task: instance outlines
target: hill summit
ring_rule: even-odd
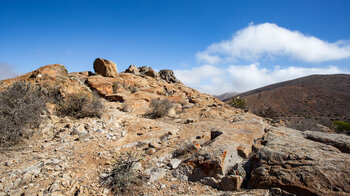
[[[30,106],[33,99],[26,99],[32,92],[46,103],[40,114],[41,122],[36,126],[18,121],[14,125],[20,126],[22,133],[16,137],[16,143],[8,145],[6,135],[9,127],[1,126],[1,137],[0,195],[169,195],[340,195],[348,195],[350,191],[350,137],[345,135],[307,131],[303,132],[285,127],[240,109],[233,108],[210,95],[200,93],[196,90],[186,86],[177,79],[171,70],[154,71],[151,67],[139,67],[132,65],[125,71],[118,72],[116,64],[109,60],[99,58],[94,61],[94,72],[81,72],[69,73],[63,65],[56,64],[44,66],[34,71],[12,79],[0,81],[0,98],[20,106]],[[5,107],[1,112],[1,119],[11,119],[13,113],[4,111],[20,111],[24,114],[29,114],[25,107]],[[22,96],[11,96],[26,89],[27,93]]]

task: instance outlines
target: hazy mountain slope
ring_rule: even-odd
[[[346,74],[337,74],[333,75],[313,75],[271,85],[240,94],[238,95],[246,99],[248,108],[255,113],[258,113],[270,107],[281,116],[290,117],[303,117],[303,116],[315,118],[319,118],[329,120],[335,119],[346,120],[350,120],[350,75]],[[228,102],[229,98],[224,101]]]
[[[229,92],[222,94],[213,96],[217,98],[220,100],[225,100],[232,97],[236,96],[236,95],[240,93],[234,92]]]

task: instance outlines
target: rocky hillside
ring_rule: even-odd
[[[23,139],[18,145],[1,148],[0,159],[0,195],[174,195],[335,195],[350,195],[350,137],[345,135],[314,132],[302,132],[270,123],[264,119],[248,112],[230,107],[214,97],[187,87],[177,80],[171,70],[162,70],[158,73],[151,68],[131,66],[122,73],[118,73],[116,65],[111,61],[99,58],[94,63],[95,73],[87,72],[68,73],[63,65],[47,65],[27,74],[8,80],[1,81],[0,91],[4,92],[17,82],[22,81],[47,89],[56,89],[61,97],[66,100],[78,93],[87,93],[101,102],[101,116],[80,118],[58,115],[57,110],[59,103],[46,103],[47,110],[41,114],[43,120],[39,127],[27,128],[31,135]]]
[[[271,85],[257,89],[238,95],[246,100],[248,109],[256,114],[264,114],[267,110],[282,119],[305,119],[303,118],[313,119],[322,124],[329,125],[331,121],[338,120],[350,122],[350,75],[346,74],[335,74],[333,75],[313,75],[297,79]],[[230,99],[226,99],[225,102],[229,102]]]

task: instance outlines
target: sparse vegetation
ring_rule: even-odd
[[[350,124],[349,122],[339,121],[333,121],[332,125],[337,132],[340,133],[344,133],[348,135],[350,135]]]
[[[278,117],[278,113],[271,107],[267,107],[269,108],[262,109],[255,115],[257,115],[261,116],[265,118],[277,119],[276,118]]]
[[[170,110],[173,106],[173,103],[169,100],[168,99],[160,100],[153,99],[151,102],[151,108],[147,115],[153,118],[159,118],[164,116],[168,114],[169,108]]]
[[[180,145],[173,153],[173,157],[177,158],[178,157],[185,155],[195,150],[196,150],[196,148],[193,144],[193,143],[189,141],[186,141]]]
[[[29,133],[25,131],[26,128],[39,127],[41,120],[40,114],[47,108],[45,106],[46,98],[40,88],[29,83],[21,82],[17,82],[0,93],[0,147],[9,146],[19,143],[18,142],[25,136],[29,134]]]
[[[112,170],[105,176],[100,179],[103,185],[109,188],[115,193],[120,193],[131,194],[136,191],[135,187],[139,186],[142,182],[142,177],[141,173],[138,169],[137,164],[141,164],[140,162],[143,158],[142,154],[134,152],[128,152],[118,157],[114,165]]]
[[[117,93],[118,89],[123,88],[123,85],[121,83],[117,82],[113,82],[112,87],[113,89],[113,93]]]
[[[245,99],[242,98],[238,96],[239,97],[233,97],[230,103],[229,103],[232,107],[236,108],[245,109],[246,107],[246,103]]]
[[[132,107],[127,103],[123,103],[122,106],[121,111],[126,112],[132,112]]]
[[[135,93],[139,91],[139,89],[135,86],[129,86],[129,88],[128,88],[131,93]]]
[[[100,117],[101,115],[102,104],[100,100],[98,99],[97,95],[90,94],[88,93],[80,92],[68,96],[66,99],[62,99],[58,104],[57,113],[62,116],[69,116],[77,118],[92,117]]]

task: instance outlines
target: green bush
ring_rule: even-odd
[[[350,124],[349,122],[339,121],[333,121],[332,125],[337,132],[340,133],[344,133],[350,135]]]
[[[153,118],[159,118],[164,116],[167,115],[169,110],[173,107],[173,103],[167,99],[162,100],[158,100],[154,99],[151,102],[151,109],[148,113],[147,115]]]
[[[45,102],[46,104],[47,99],[42,90],[38,87],[25,82],[17,82],[0,93],[0,147],[8,146],[6,147],[16,144],[22,140],[24,136],[28,136],[30,134],[24,130],[27,128],[31,128],[38,127],[40,124],[42,119],[40,115],[46,108]]]
[[[67,99],[63,99],[58,103],[57,114],[61,116],[69,116],[77,118],[94,117],[100,117],[101,115],[102,104],[100,100],[97,96],[98,95],[93,96],[92,97],[90,93],[79,92],[71,95],[66,98]]]
[[[115,193],[127,193],[129,194],[137,190],[134,188],[142,183],[142,177],[141,173],[136,166],[136,164],[139,164],[143,157],[141,154],[133,152],[128,152],[118,157],[111,171],[101,178],[102,185],[106,186],[111,189]]]
[[[233,97],[230,103],[229,103],[232,107],[236,108],[245,109],[247,104],[246,103],[245,99],[238,97]]]

